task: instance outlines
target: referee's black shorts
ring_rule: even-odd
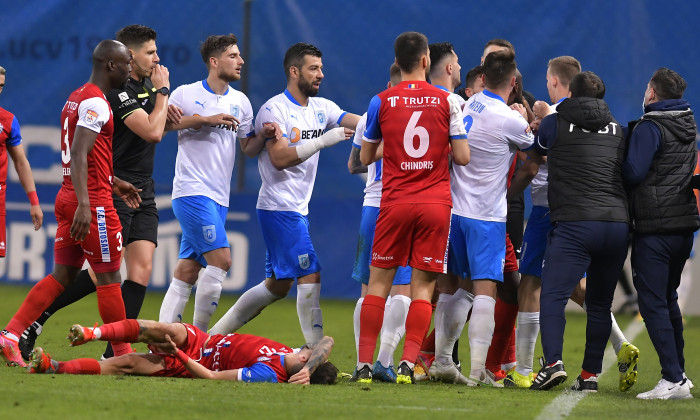
[[[140,195],[142,200],[139,207],[135,209],[129,208],[123,200],[114,194],[113,197],[114,205],[117,211],[122,227],[122,242],[125,246],[134,241],[143,240],[152,241],[157,247],[157,233],[159,218],[155,200],[154,182],[151,178],[150,179],[132,182],[135,187],[141,189]]]

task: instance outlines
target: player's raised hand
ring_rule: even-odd
[[[153,86],[157,89],[164,87],[170,88],[169,73],[168,68],[157,63],[153,70],[151,75],[151,79]]]
[[[89,204],[79,204],[75,212],[72,223],[70,229],[70,237],[79,242],[85,239],[90,230],[91,218],[91,212]]]
[[[182,116],[184,116],[184,111],[180,107],[170,104],[172,105],[168,105],[167,120],[170,123],[174,125],[180,124],[182,120]]]
[[[527,113],[525,108],[522,104],[518,103],[515,103],[511,105],[510,108],[518,112],[527,120]]]
[[[142,190],[134,187],[131,183],[122,180],[114,176],[113,181],[113,192],[118,196],[126,203],[128,207],[133,208],[138,208],[142,200],[139,194]]]
[[[209,117],[204,117],[204,121],[208,124],[212,126],[222,125],[222,124],[236,129],[240,123],[239,119],[230,114],[219,114],[208,116]]]
[[[531,130],[535,133],[538,131],[540,124],[542,120],[539,118],[538,118],[534,120],[530,125]]]
[[[32,221],[33,222],[35,231],[38,231],[41,227],[43,223],[43,212],[39,204],[35,205],[30,206],[30,214]]]
[[[533,106],[533,112],[536,118],[541,119],[550,114],[553,113],[553,110],[546,102],[538,100]]]

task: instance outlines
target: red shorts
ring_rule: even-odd
[[[207,340],[210,336],[206,333],[191,325],[182,323],[186,327],[187,333],[186,342],[179,348],[193,360],[198,361],[201,359],[204,346]],[[150,376],[165,377],[192,377],[186,368],[174,355],[165,355],[158,353],[163,356],[165,364],[165,368],[151,374]],[[155,347],[149,346],[152,351],[156,352]]]
[[[86,258],[96,273],[106,273],[119,271],[120,266],[122,243],[121,223],[113,205],[108,206],[91,208],[92,218],[89,233],[82,242],[75,241],[70,235],[70,229],[78,203],[56,199],[55,214],[58,224],[54,247],[54,260],[56,264],[78,267],[82,267]]]
[[[447,267],[447,256],[451,217],[451,206],[444,204],[398,204],[386,207],[381,206],[376,225],[372,253],[371,266],[386,268],[409,265],[414,268],[431,272],[446,273]]]
[[[518,270],[518,263],[514,248],[508,234],[506,234],[506,251],[505,258],[504,273],[517,272]]]

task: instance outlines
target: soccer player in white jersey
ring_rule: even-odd
[[[253,127],[253,110],[246,95],[230,87],[229,83],[239,80],[243,60],[238,49],[236,36],[231,35],[209,36],[200,49],[208,70],[207,79],[178,87],[171,95],[167,130],[178,130],[178,151],[172,197],[173,210],[182,228],[182,237],[178,261],[173,278],[162,304],[159,319],[162,323],[182,321],[182,313],[201,268],[206,267],[199,278],[196,294],[193,325],[205,331],[218,304],[224,278],[231,265],[231,254],[224,226],[229,203],[231,177],[235,159],[235,139],[239,138],[243,152],[254,157],[259,152],[265,139],[279,135],[279,128],[272,124],[259,128],[257,136]]]
[[[547,163],[544,157],[544,162],[539,165],[530,160],[526,161],[515,177],[508,191],[508,197],[522,190],[530,183],[533,208],[525,231],[520,265],[521,281],[518,291],[519,312],[517,317],[516,344],[516,354],[517,364],[515,370],[509,373],[503,381],[505,386],[528,388],[532,385],[533,359],[539,328],[540,295],[543,260],[547,243],[547,237],[551,229],[550,214],[548,198]],[[533,107],[537,118],[532,127],[537,128],[542,118],[556,111],[557,106],[570,95],[569,84],[575,75],[581,72],[581,65],[576,58],[569,56],[561,56],[549,60],[546,76],[548,91],[552,106],[538,100]],[[628,341],[620,329],[612,312],[612,326],[610,340],[618,357],[619,387],[620,391],[626,391],[636,382],[637,372],[638,349]],[[585,309],[585,285],[587,281],[583,278],[570,298]]]
[[[307,215],[318,164],[318,151],[351,137],[360,117],[354,114],[347,113],[330,100],[316,97],[323,77],[321,51],[311,44],[297,43],[289,48],[285,54],[284,65],[287,81],[287,89],[269,100],[262,106],[256,119],[255,129],[261,130],[270,122],[278,123],[284,138],[268,141],[258,157],[258,166],[262,181],[257,204],[258,216],[267,250],[266,261],[266,279],[243,294],[236,303],[212,329],[212,333],[229,333],[235,331],[255,316],[269,304],[287,295],[295,279],[297,280],[297,310],[302,331],[307,343],[313,345],[323,337],[323,324],[320,306],[320,266],[310,237]]]
[[[353,279],[361,283],[361,296],[357,301],[353,317],[356,351],[359,347],[360,325],[360,314],[363,301],[368,289],[370,260],[371,260],[373,239],[380,206],[382,191],[382,160],[380,159],[367,166],[363,165],[360,160],[360,151],[362,143],[362,137],[366,127],[367,114],[365,112],[356,128],[348,163],[348,168],[351,174],[367,173],[365,193],[360,224],[357,252],[352,275]],[[372,379],[384,382],[396,382],[397,375],[393,368],[393,355],[405,331],[405,322],[411,301],[410,294],[411,266],[399,266],[395,275],[390,293],[391,297],[386,302],[378,357],[372,371]],[[390,66],[390,80],[387,84],[387,88],[395,86],[401,82],[401,70],[395,63]]]
[[[471,353],[471,370],[467,384],[472,385],[487,385],[498,386],[484,366],[494,329],[494,312],[497,290],[504,288],[503,266],[505,259],[506,189],[508,171],[517,149],[528,149],[534,141],[522,105],[507,106],[506,102],[515,84],[516,63],[512,50],[489,53],[484,60],[484,82],[486,89],[470,98],[463,111],[472,153],[471,164],[463,167],[458,166],[452,167],[452,194],[454,203],[450,239],[449,271],[465,281],[471,280],[474,297],[469,333]],[[466,311],[451,311],[455,324],[463,326],[467,317]],[[456,328],[447,342],[449,346],[461,333],[461,328]],[[535,160],[541,159],[533,152],[529,152]]]

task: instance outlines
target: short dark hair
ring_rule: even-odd
[[[492,39],[487,42],[484,47],[484,51],[490,46],[494,45],[497,46],[506,48],[515,54],[515,50],[513,45],[512,44],[512,43],[505,39],[495,38],[497,39]]]
[[[202,44],[200,50],[204,62],[209,68],[209,59],[212,57],[219,57],[227,49],[234,45],[237,45],[237,37],[233,34],[229,34],[227,35],[213,35],[208,37]]]
[[[575,58],[571,56],[561,56],[549,60],[548,65],[549,70],[553,75],[558,77],[562,84],[568,86],[575,75],[581,72],[581,66],[579,61]]]
[[[515,55],[512,51],[506,50],[504,51],[498,51],[489,53],[485,58],[482,67],[483,67],[484,81],[486,85],[492,88],[498,88],[502,87],[511,80],[515,73],[517,66],[515,60]]]
[[[428,49],[428,39],[424,34],[417,32],[404,32],[397,37],[394,44],[396,63],[403,72],[411,72],[417,67],[422,57]]]
[[[676,99],[681,99],[687,86],[687,84],[683,77],[676,72],[667,68],[663,67],[656,70],[649,83],[653,89],[654,89],[659,100]]]
[[[465,79],[465,87],[469,88],[473,88],[474,83],[476,82],[477,78],[483,74],[483,67],[480,65],[473,68],[466,74]]]
[[[126,48],[137,48],[147,41],[156,40],[156,31],[149,27],[135,24],[124,27],[117,32],[115,39],[128,47]]]
[[[588,97],[600,99],[603,99],[605,94],[605,86],[601,78],[591,71],[585,71],[574,76],[569,85],[569,89],[571,93],[571,97]]]
[[[436,66],[440,61],[454,53],[454,49],[453,45],[449,42],[440,42],[438,43],[434,43],[429,45],[431,68],[436,68]]]
[[[310,377],[310,384],[332,385],[336,383],[339,370],[331,362],[327,361],[318,366]]]
[[[397,64],[396,63],[392,63],[390,67],[390,82],[393,84],[397,84],[401,82],[401,71]]]
[[[286,51],[283,63],[286,77],[288,81],[290,77],[290,67],[296,67],[300,69],[303,64],[305,55],[309,55],[320,58],[322,57],[322,52],[314,45],[307,43],[300,42],[293,45]]]

